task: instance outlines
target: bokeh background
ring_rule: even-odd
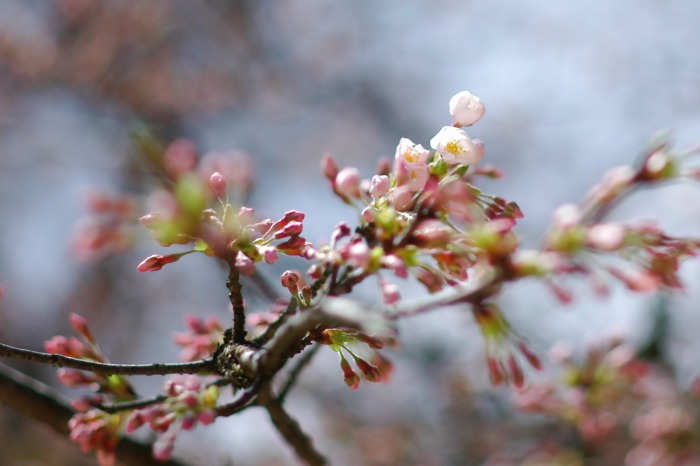
[[[119,362],[176,361],[178,352],[169,335],[184,328],[184,314],[229,316],[222,271],[204,258],[191,257],[156,274],[138,274],[135,267],[143,257],[160,251],[144,231],[134,251],[97,260],[80,260],[69,245],[85,211],[85,196],[96,188],[111,194],[148,192],[129,134],[146,125],[165,140],[189,138],[204,152],[241,150],[250,154],[257,177],[250,203],[261,215],[275,218],[291,208],[307,212],[306,238],[321,242],[341,219],[351,221],[356,214],[333,197],[317,167],[325,151],[370,177],[380,155],[392,155],[401,136],[425,144],[450,119],[446,103],[453,94],[466,88],[486,102],[487,114],[469,133],[486,142],[486,158],[507,172],[507,179],[485,185],[488,190],[518,202],[526,216],[518,228],[525,246],[536,246],[554,207],[579,200],[609,167],[630,162],[657,130],[670,129],[679,147],[700,142],[700,8],[692,0],[597,0],[508,2],[500,0],[337,1],[327,0],[151,0],[143,2],[80,0],[0,0],[0,279],[7,293],[0,303],[0,338],[6,343],[35,349],[53,335],[69,333],[67,314],[76,311],[90,320],[109,358]],[[337,464],[482,464],[495,453],[522,447],[552,426],[509,409],[507,391],[489,388],[479,334],[465,309],[446,309],[401,323],[402,346],[391,354],[397,366],[392,382],[348,391],[332,354],[321,354],[290,398],[290,410]],[[556,342],[567,341],[577,348],[606,335],[620,335],[639,346],[648,340],[656,298],[616,290],[608,301],[596,300],[583,286],[574,304],[564,308],[538,284],[522,284],[507,291],[501,302],[514,327],[543,355]],[[295,462],[262,413],[253,411],[180,436],[175,455],[197,465],[275,465]],[[94,464],[66,440],[0,406],[0,465]],[[699,371],[698,350],[700,266],[689,264],[683,269],[689,291],[666,300],[671,319],[662,357],[674,367],[681,387]],[[638,196],[614,211],[613,218],[658,217],[671,232],[698,236],[700,195],[695,187],[682,185]],[[22,370],[56,386],[53,369],[18,364]],[[135,383],[146,395],[158,392],[163,380],[139,378]],[[273,281],[284,268],[303,265],[286,261],[269,271]],[[368,285],[356,297],[371,302],[377,291]],[[406,297],[420,293],[407,285]]]

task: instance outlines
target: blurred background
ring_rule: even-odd
[[[486,159],[506,172],[506,179],[485,185],[486,190],[518,202],[525,215],[518,228],[525,246],[537,246],[554,207],[576,201],[613,166],[632,162],[646,141],[658,130],[669,129],[680,148],[700,141],[700,6],[689,0],[599,0],[506,2],[501,0],[334,1],[330,0],[151,0],[144,2],[81,0],[0,0],[0,280],[7,294],[0,302],[0,340],[36,350],[54,334],[69,334],[68,314],[75,311],[89,319],[105,353],[115,362],[177,361],[178,353],[170,334],[184,330],[184,314],[229,316],[223,271],[204,258],[190,257],[155,274],[137,274],[136,265],[146,256],[163,251],[143,231],[134,250],[114,256],[92,257],[75,253],[75,233],[85,215],[85,198],[92,192],[144,194],[148,191],[130,134],[146,125],[166,141],[187,137],[203,152],[245,151],[253,162],[256,183],[249,203],[264,217],[278,218],[289,209],[306,211],[305,236],[311,242],[323,241],[340,220],[353,221],[355,213],[335,199],[318,169],[322,153],[331,152],[341,166],[352,165],[371,177],[380,156],[392,156],[401,136],[425,145],[443,125],[452,123],[446,105],[451,95],[466,88],[486,102],[487,113],[469,134],[486,142]],[[509,404],[509,392],[489,387],[480,334],[465,309],[445,309],[401,323],[402,346],[391,353],[397,369],[389,384],[364,384],[354,393],[345,388],[334,354],[322,352],[290,397],[289,409],[336,464],[406,465],[493,464],[496,453],[525,455],[536,437],[561,431],[557,423],[516,412]],[[519,333],[542,355],[562,340],[580,349],[605,336],[618,335],[638,346],[647,345],[659,299],[616,290],[608,301],[597,300],[582,286],[573,305],[563,308],[541,285],[524,283],[505,292],[502,307]],[[253,411],[180,436],[174,454],[194,465],[294,465],[294,458],[261,412]],[[689,263],[683,268],[688,292],[662,301],[671,316],[660,356],[682,388],[699,372],[698,350],[700,265]],[[11,465],[94,464],[66,440],[0,406],[0,463]],[[613,212],[614,219],[657,217],[671,233],[698,236],[700,195],[695,187],[683,185],[635,197]],[[12,365],[55,386],[54,370],[33,365]],[[137,377],[134,382],[145,396],[159,392],[163,380]],[[301,262],[283,261],[269,271],[272,282],[286,268],[303,268]],[[377,296],[373,285],[356,296],[369,302]],[[622,464],[612,456],[595,464]],[[404,296],[417,296],[421,291],[405,287]]]

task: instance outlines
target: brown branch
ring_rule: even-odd
[[[245,310],[242,293],[242,285],[240,281],[240,275],[233,262],[229,260],[229,275],[226,284],[229,291],[229,298],[232,306],[233,314],[233,342],[238,343],[242,343],[246,341],[247,332],[245,326]]]
[[[276,320],[268,325],[264,332],[253,340],[257,345],[263,345],[267,343],[274,335],[278,329],[279,329],[289,316],[293,314],[296,310],[298,306],[298,302],[296,298],[291,298],[289,303],[287,307]]]
[[[92,372],[97,374],[120,375],[161,375],[181,373],[195,374],[205,372],[215,372],[216,368],[213,359],[184,363],[125,364],[115,364],[90,361],[57,354],[44,353],[15,347],[0,343],[0,357],[41,363],[59,367],[67,367]]]
[[[23,373],[3,364],[0,364],[0,402],[21,414],[47,425],[60,434],[66,437],[69,433],[68,422],[75,412],[70,406],[68,400],[60,393],[54,389]],[[124,464],[138,466],[148,466],[154,464],[150,445],[143,444],[128,438],[122,438],[117,448],[117,459]],[[186,466],[182,462],[172,459],[159,464],[167,466]]]
[[[311,440],[301,428],[298,422],[287,413],[282,404],[277,398],[272,395],[269,386],[265,386],[260,392],[258,399],[258,404],[266,409],[273,424],[290,446],[294,449],[297,456],[307,464],[313,466],[322,466],[327,464],[326,458],[315,449]]]

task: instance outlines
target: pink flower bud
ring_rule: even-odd
[[[276,248],[278,251],[291,256],[299,256],[303,254],[306,245],[306,241],[303,237],[299,236],[292,236],[290,239],[282,243],[278,244]]]
[[[329,180],[334,181],[338,173],[338,168],[336,162],[331,154],[327,153],[322,157],[321,164],[321,171]]]
[[[78,334],[82,336],[88,341],[94,343],[95,339],[90,330],[89,325],[86,319],[79,315],[75,313],[70,313],[70,321],[72,326]]]
[[[359,241],[349,246],[347,253],[347,260],[348,264],[354,267],[359,268],[365,268],[369,265],[371,258],[371,251],[367,244],[363,241]]]
[[[196,147],[191,141],[184,139],[177,139],[169,145],[164,154],[163,163],[166,172],[174,178],[177,178],[184,174],[194,169],[197,163],[198,156]]]
[[[364,208],[361,213],[361,216],[364,221],[369,223],[374,222],[376,209],[371,206],[367,206],[369,207]]]
[[[581,212],[579,207],[574,204],[564,204],[556,209],[552,215],[552,221],[557,227],[568,228],[578,224],[581,220]]]
[[[371,186],[369,190],[370,194],[376,199],[382,196],[387,193],[390,187],[389,177],[384,175],[374,175],[371,181]]]
[[[234,265],[239,272],[244,275],[247,276],[253,275],[255,269],[255,265],[253,261],[240,251],[237,254]]]
[[[278,260],[279,256],[277,251],[275,247],[269,246],[263,246],[258,248],[259,252],[261,253],[265,262],[269,264],[273,264]]]
[[[338,173],[335,179],[335,186],[338,193],[345,196],[358,198],[360,195],[359,187],[360,181],[360,173],[356,168],[350,167],[346,167]]]
[[[344,375],[344,380],[345,382],[351,390],[355,390],[359,387],[360,379],[358,375],[354,371],[347,360],[341,354],[341,360],[340,364]]]
[[[150,230],[157,230],[161,228],[164,224],[164,220],[162,216],[156,213],[150,213],[138,219],[142,225]]]
[[[383,266],[392,270],[397,277],[402,278],[408,278],[408,270],[403,260],[393,254],[382,257],[381,262]]]
[[[344,222],[340,222],[335,228],[332,233],[331,238],[331,246],[334,246],[337,241],[342,238],[351,235],[351,230],[348,224]]]
[[[282,287],[289,288],[293,286],[296,287],[296,285],[299,280],[299,276],[295,272],[287,270],[280,276]]]
[[[211,176],[209,180],[209,184],[214,193],[221,199],[225,198],[226,194],[227,184],[226,180],[222,174],[218,172],[214,172]]]
[[[302,233],[303,229],[303,225],[301,222],[293,221],[287,224],[283,229],[277,232],[274,236],[275,239],[279,239],[292,236],[296,236]]]
[[[355,358],[355,362],[365,377],[369,382],[377,382],[381,381],[381,374],[378,368],[370,364],[363,359],[358,357],[359,358]]]
[[[215,411],[211,410],[207,410],[200,412],[198,415],[198,421],[203,425],[207,425],[211,424],[215,421],[216,417]]]
[[[625,237],[625,229],[621,225],[613,224],[598,224],[589,228],[587,232],[587,246],[603,251],[614,251],[620,248],[623,244]]]
[[[154,255],[150,256],[140,263],[137,268],[137,271],[141,272],[156,271],[161,269],[164,265],[175,262],[181,258],[183,254],[173,254],[165,256],[159,255]]]
[[[140,411],[134,411],[130,416],[127,421],[126,428],[126,432],[131,433],[145,424],[145,421]]]
[[[393,208],[397,211],[407,211],[413,204],[413,192],[406,186],[402,186],[392,190],[390,195]]]
[[[449,102],[449,110],[455,121],[455,124],[459,126],[470,126],[477,122],[485,114],[485,107],[481,100],[467,91],[463,91],[454,95]]]
[[[384,304],[390,305],[395,303],[399,301],[400,297],[398,286],[392,283],[385,280],[380,280],[380,286]]]

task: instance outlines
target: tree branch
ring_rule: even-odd
[[[125,364],[115,364],[90,361],[57,354],[53,354],[23,349],[0,343],[0,357],[41,363],[59,367],[67,367],[92,372],[97,374],[120,375],[160,375],[182,373],[194,374],[205,372],[216,372],[215,362],[211,359],[185,363]]]
[[[239,273],[233,261],[229,261],[229,275],[226,284],[229,291],[229,298],[232,306],[233,314],[233,342],[237,343],[241,343],[245,342],[247,333],[245,326],[245,310],[242,293],[242,286]]]
[[[277,397],[280,403],[284,403],[285,398],[298,379],[299,376],[303,370],[311,361],[321,347],[321,345],[317,343],[304,353],[301,356],[294,367],[290,370],[286,381],[279,393]]]
[[[23,415],[44,423],[63,436],[67,436],[70,432],[68,426],[68,422],[75,412],[70,406],[67,399],[61,393],[31,377],[4,364],[0,364],[0,402]],[[117,459],[125,464],[139,466],[148,466],[154,464],[150,446],[127,438],[122,438],[117,449]],[[172,459],[159,464],[167,466],[186,466],[182,462]]]
[[[298,457],[311,466],[322,466],[327,464],[326,458],[316,450],[312,443],[310,438],[303,432],[298,422],[289,415],[285,410],[281,402],[272,395],[269,386],[265,386],[261,391],[258,397],[258,404],[266,409],[272,422],[276,428],[285,439],[289,445],[293,447]]]

